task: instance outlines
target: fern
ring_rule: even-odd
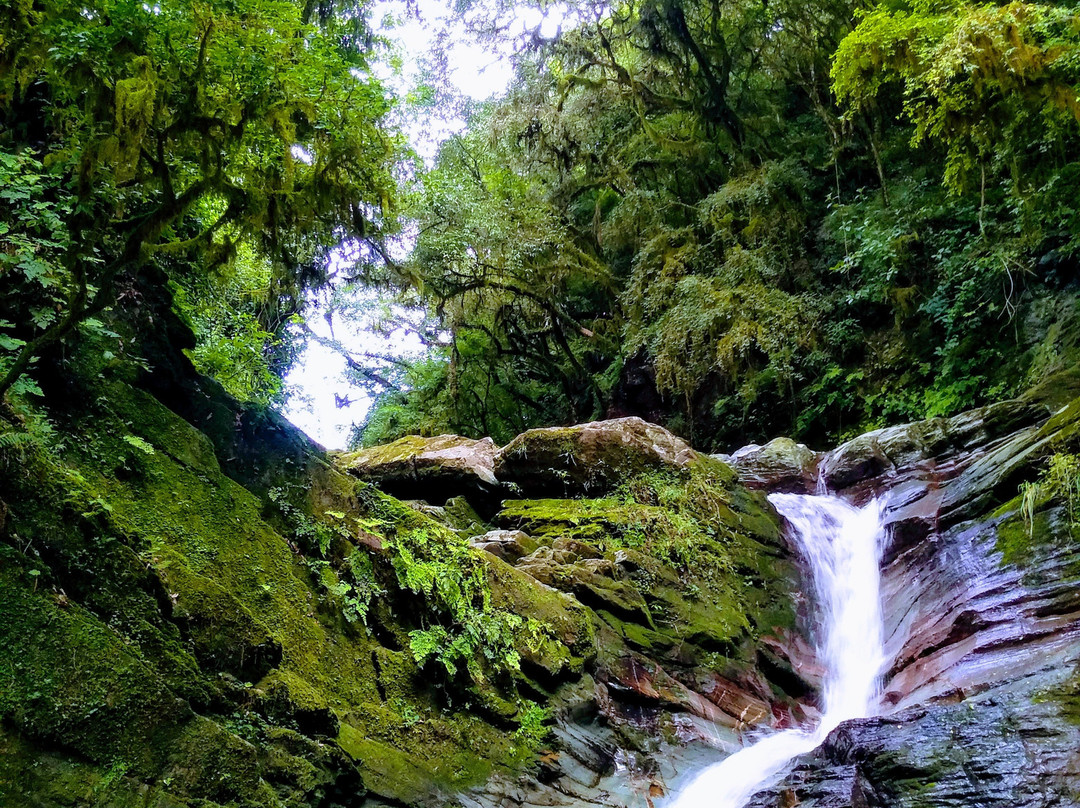
[[[149,442],[142,438],[131,434],[123,436],[123,440],[131,446],[148,455],[155,455],[155,448]]]
[[[27,432],[0,432],[0,450],[19,449],[24,448],[34,443],[34,436]]]

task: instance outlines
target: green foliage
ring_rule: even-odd
[[[174,298],[179,311],[188,318],[195,332],[197,343],[189,355],[199,371],[216,378],[231,395],[240,400],[268,404],[279,402],[284,391],[279,365],[283,354],[292,353],[288,335],[267,330],[260,318],[273,277],[272,263],[258,257],[248,246],[240,245],[231,261],[208,274],[186,273],[174,287]]]
[[[1033,536],[1036,509],[1048,501],[1057,502],[1065,506],[1070,526],[1074,529],[1080,529],[1080,455],[1059,452],[1052,455],[1038,480],[1021,484],[1020,488],[1021,502],[1020,511],[1023,519],[1028,528],[1029,538]]]
[[[147,440],[135,435],[125,435],[123,438],[124,442],[131,446],[148,455],[152,455],[155,454],[155,449]]]
[[[708,449],[787,433],[818,444],[886,423],[947,414],[1015,393],[1026,381],[1023,315],[1033,299],[1060,294],[1080,254],[1080,210],[1073,190],[1080,179],[1076,8],[1067,4],[879,3],[866,8],[834,2],[768,4],[626,0],[598,18],[582,15],[557,38],[518,55],[518,75],[506,98],[473,111],[467,132],[446,143],[410,209],[421,225],[418,246],[397,282],[405,294],[430,305],[444,331],[433,361],[377,403],[362,439],[366,445],[412,432],[454,431],[503,439],[529,425],[566,423],[616,411],[662,420]]]
[[[74,199],[55,174],[49,173],[29,149],[13,153],[0,141],[0,279],[4,293],[0,300],[0,379],[7,375],[28,343],[59,322],[63,309],[78,292],[78,280],[65,264],[64,258],[71,245],[71,236],[67,222],[74,209]],[[40,388],[29,378],[19,377],[14,393],[41,394]]]
[[[914,123],[913,146],[931,140],[946,147],[945,182],[956,193],[964,189],[973,171],[981,171],[984,184],[987,168],[1022,161],[1038,171],[1043,160],[1024,160],[1030,149],[1056,149],[1063,139],[1073,139],[1080,116],[1080,28],[1077,8],[1068,5],[1015,2],[999,6],[959,2],[933,3],[922,0],[897,8],[885,4],[864,14],[853,32],[840,43],[833,68],[834,86],[840,100],[849,104],[850,114],[875,104],[891,81],[902,85],[904,112]],[[1018,191],[1032,179],[1026,176],[1014,176]]]
[[[551,730],[548,724],[552,716],[550,710],[535,702],[527,701],[519,712],[517,719],[519,726],[514,735],[515,742],[532,754],[540,751],[550,735]]]
[[[484,568],[465,540],[431,526],[417,528],[397,535],[392,544],[395,553],[393,563],[402,587],[424,596],[451,625],[438,624],[410,632],[410,648],[416,661],[422,665],[432,661],[440,663],[451,678],[464,668],[475,682],[483,682],[486,678],[485,670],[518,670],[520,657],[516,647],[516,636],[526,622],[518,615],[492,608]]]
[[[20,449],[28,446],[32,444],[34,440],[33,436],[29,432],[11,431],[4,431],[0,433],[0,450]]]
[[[417,218],[419,233],[411,259],[400,271],[397,283],[436,314],[443,333],[430,359],[409,369],[401,389],[385,394],[372,415],[361,442],[367,445],[416,430],[426,434],[447,430],[509,438],[530,426],[600,416],[604,401],[603,385],[585,365],[609,365],[616,350],[617,331],[612,320],[613,278],[592,247],[576,238],[546,201],[547,188],[531,176],[513,170],[519,149],[492,109],[477,111],[477,129],[443,143],[435,167],[426,173],[409,211]]]
[[[418,664],[438,663],[451,681],[464,672],[477,685],[519,670],[520,649],[541,642],[545,634],[540,623],[492,605],[486,565],[464,537],[373,489],[362,488],[360,492],[367,516],[350,516],[338,511],[328,511],[315,519],[296,504],[287,488],[272,488],[267,494],[303,553],[313,579],[327,598],[334,601],[347,621],[367,623],[373,601],[388,595],[376,565],[384,555],[374,557],[356,542],[359,536],[374,540],[386,551],[396,586],[422,598],[426,607],[416,615],[422,626],[409,632],[410,649]]]
[[[328,529],[327,575],[313,575],[311,558],[300,555],[277,511],[221,472],[208,438],[149,395],[122,384],[103,384],[93,375],[94,395],[51,402],[59,439],[45,452],[0,449],[0,643],[21,652],[0,655],[0,804],[20,804],[28,794],[46,794],[66,805],[87,802],[141,804],[148,799],[181,804],[278,806],[312,804],[347,776],[401,802],[417,802],[434,788],[459,791],[485,781],[494,766],[523,766],[512,731],[463,710],[438,709],[409,655],[383,646],[349,618],[349,607],[325,586],[347,581],[360,601],[380,606],[379,625],[396,633],[421,621],[443,622],[424,599],[394,587],[388,555],[348,541],[337,528],[374,545],[376,524],[355,507],[352,481],[323,465],[301,469],[284,457],[274,466],[280,498]],[[322,741],[296,731],[317,722]],[[156,450],[148,455],[124,436],[137,437]],[[155,593],[168,593],[174,608],[163,610]],[[187,706],[215,704],[208,716]],[[16,433],[37,430],[28,420]],[[238,405],[219,395],[222,407]]]
[[[466,671],[473,682],[483,684],[491,675],[500,676],[519,670],[521,647],[539,642],[545,631],[538,622],[492,605],[486,567],[476,550],[470,547],[466,539],[393,500],[379,496],[370,503],[374,516],[381,521],[396,578],[402,588],[423,596],[430,610],[423,618],[425,625],[410,632],[410,649],[418,664],[437,662],[451,679]]]
[[[195,319],[204,318],[201,362],[215,373],[263,340],[269,369],[280,373],[287,358],[278,344],[308,289],[328,283],[328,254],[343,242],[374,241],[393,226],[394,164],[404,150],[383,121],[391,107],[381,86],[372,77],[361,35],[365,20],[358,7],[342,10],[271,0],[192,2],[153,6],[130,0],[96,0],[88,4],[59,1],[4,15],[0,23],[0,182],[6,203],[0,217],[0,255],[4,255],[0,394],[7,392],[50,345],[66,339],[120,297],[125,308],[136,308],[130,278],[150,266],[181,279],[190,278]],[[225,318],[198,281],[237,257],[265,268],[255,311]],[[275,393],[258,363],[249,362],[232,387],[257,398]],[[232,305],[244,308],[244,298],[224,284],[218,289]]]

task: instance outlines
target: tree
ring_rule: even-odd
[[[890,84],[898,84],[903,92],[903,113],[914,122],[913,146],[931,140],[946,149],[944,181],[955,192],[961,191],[975,172],[984,193],[989,171],[1012,168],[1018,189],[1031,168],[1060,169],[1063,159],[1044,159],[1043,150],[1058,151],[1065,142],[1075,142],[1080,120],[1080,10],[1076,6],[1015,2],[999,6],[963,2],[931,3],[921,0],[898,8],[882,5],[865,14],[854,31],[840,43],[832,72],[838,97],[848,105],[848,116],[872,106]],[[1031,160],[1032,145],[1041,147]]]
[[[393,225],[396,163],[403,145],[384,123],[391,102],[367,69],[368,51],[361,6],[246,0],[147,4],[133,0],[49,1],[38,4],[20,2],[7,7],[0,18],[0,151],[5,169],[21,190],[3,221],[0,311],[0,396],[7,392],[45,350],[73,333],[115,301],[117,279],[155,261],[201,273],[232,258],[242,244],[272,268],[258,324],[267,334],[280,334],[302,303],[303,289],[325,282],[327,255],[344,240],[375,244]],[[27,214],[43,204],[55,218],[48,233],[27,224]]]
[[[819,442],[891,422],[954,412],[1018,390],[1028,360],[1005,323],[1017,314],[1040,261],[1080,255],[1076,105],[1076,10],[1065,4],[884,3],[864,9],[839,0],[628,0],[573,3],[573,21],[551,42],[533,33],[508,95],[471,120],[468,132],[444,148],[417,204],[421,240],[400,283],[429,302],[454,340],[443,365],[384,399],[395,415],[373,422],[418,425],[463,378],[457,424],[471,434],[505,423],[522,392],[551,406],[517,408],[547,423],[631,412],[660,420],[707,445],[723,446],[784,433]],[[505,35],[499,0],[473,0],[473,15],[493,14],[487,31]]]

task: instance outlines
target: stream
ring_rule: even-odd
[[[796,757],[816,749],[841,722],[875,714],[880,701],[880,676],[887,661],[884,646],[880,591],[880,563],[884,539],[880,505],[876,499],[860,509],[829,495],[772,494],[768,499],[791,526],[791,532],[810,570],[815,598],[814,632],[817,657],[824,670],[820,717],[815,724],[761,735],[728,758],[703,770],[670,804],[670,808],[741,808],[754,794],[778,782],[789,770]]]

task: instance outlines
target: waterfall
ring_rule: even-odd
[[[816,598],[816,646],[818,658],[824,669],[821,716],[817,724],[768,734],[703,771],[671,804],[669,808],[741,808],[753,795],[780,780],[796,757],[813,750],[843,721],[873,715],[878,707],[880,676],[886,662],[880,601],[880,562],[883,538],[880,507],[875,500],[860,510],[832,496],[816,495],[773,494],[768,498],[790,525],[809,566]]]

